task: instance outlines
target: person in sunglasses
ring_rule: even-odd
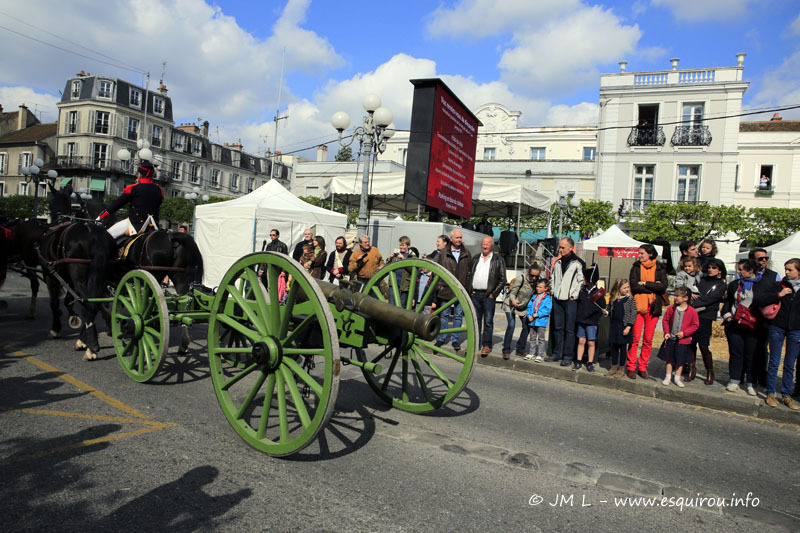
[[[288,249],[287,245],[280,240],[280,232],[276,229],[272,229],[269,234],[271,241],[266,245],[265,250],[268,251],[273,251],[281,253],[288,255]]]
[[[768,324],[763,324],[756,333],[758,338],[756,346],[756,350],[753,356],[753,372],[754,378],[757,384],[763,386],[767,386],[769,356],[768,353]],[[754,260],[757,267],[756,274],[760,276],[766,283],[777,283],[781,281],[781,276],[775,271],[768,268],[769,257],[767,251],[763,248],[756,248],[748,252],[748,258]]]

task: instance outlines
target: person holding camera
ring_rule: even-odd
[[[369,235],[361,235],[359,239],[359,247],[352,254],[347,268],[355,280],[365,284],[384,264],[383,258],[377,248],[371,247]]]
[[[502,350],[503,357],[507,359],[510,354],[517,315],[521,320],[521,332],[516,345],[516,355],[524,358],[527,354],[527,343],[530,327],[529,321],[525,319],[529,302],[535,292],[536,284],[540,278],[541,268],[536,264],[532,264],[526,273],[517,277],[512,281],[510,290],[501,305],[506,317],[507,323]]]
[[[397,284],[400,295],[400,305],[405,307],[407,302],[411,278],[409,268],[394,270],[395,280]],[[387,265],[405,259],[418,257],[412,250],[410,246],[411,242],[409,236],[401,236],[399,240],[399,248],[394,250],[392,254],[386,261]],[[397,305],[394,299],[394,292],[390,288],[389,293],[389,303]]]

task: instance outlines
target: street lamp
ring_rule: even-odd
[[[41,179],[54,179],[58,177],[58,173],[54,170],[50,170],[46,173],[46,177],[40,176],[41,167],[45,164],[41,158],[38,158],[33,161],[33,165],[21,169],[22,174],[25,176],[26,183],[34,182],[34,192],[33,215],[34,220],[38,214],[38,187]]]
[[[394,135],[395,131],[392,121],[393,117],[391,110],[381,106],[381,100],[376,94],[369,94],[362,100],[362,106],[367,113],[364,117],[362,125],[354,128],[352,136],[348,142],[343,141],[342,134],[350,125],[350,118],[348,114],[342,111],[336,112],[331,119],[331,123],[339,135],[338,140],[340,145],[344,147],[349,146],[357,138],[363,147],[364,159],[364,167],[362,177],[362,187],[357,227],[359,235],[366,235],[368,231],[367,211],[369,187],[369,169],[373,146],[375,146],[375,154],[382,153],[386,148],[386,141]]]
[[[145,139],[137,139],[137,151],[132,154],[128,149],[124,148],[120,149],[117,153],[117,157],[123,162],[123,169],[127,172],[135,174],[135,170],[138,166],[134,166],[135,159],[137,158],[141,161],[152,161],[153,155],[152,151],[150,149],[150,143]]]
[[[568,216],[571,216],[570,208],[577,208],[580,204],[579,200],[575,198],[576,192],[563,189],[559,189],[557,193],[559,197],[558,200],[557,205],[559,209],[559,226],[558,230],[559,242],[563,237],[563,220],[565,211]]]
[[[193,202],[193,210],[192,233],[193,238],[195,234],[196,214],[196,207],[198,198],[201,198],[203,202],[207,202],[210,198],[208,194],[199,195],[200,187],[194,186],[191,192],[184,194],[185,198]]]

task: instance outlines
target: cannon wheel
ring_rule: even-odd
[[[332,414],[338,392],[340,368],[339,346],[335,321],[325,297],[314,279],[296,262],[284,255],[272,252],[261,252],[245,256],[231,266],[221,281],[211,308],[208,337],[209,362],[213,384],[220,405],[228,421],[242,438],[254,448],[274,456],[283,456],[295,453],[310,444],[326,424]],[[281,271],[291,274],[292,282],[284,301],[279,300],[279,275]],[[264,284],[256,271],[262,267],[268,280]],[[239,340],[231,343],[232,336]]]
[[[457,396],[467,384],[471,375],[478,346],[478,329],[476,315],[471,299],[456,277],[439,264],[420,259],[413,258],[392,263],[379,270],[364,287],[362,291],[386,302],[385,292],[389,296],[388,300],[401,307],[400,289],[395,274],[405,269],[410,275],[409,295],[419,294],[419,275],[423,269],[431,272],[430,282],[419,303],[408,298],[405,308],[421,312],[434,301],[435,285],[440,282],[450,288],[456,296],[436,309],[433,313],[437,314],[456,305],[461,305],[464,316],[462,325],[458,328],[441,329],[444,334],[458,333],[462,335],[464,352],[456,352],[449,343],[437,348],[434,341],[429,342],[411,336],[405,347],[382,346],[377,356],[368,356],[364,350],[357,350],[359,361],[371,361],[377,363],[386,358],[379,374],[364,371],[365,378],[372,389],[383,399],[394,407],[405,411],[421,413],[431,411],[443,406]]]
[[[143,270],[133,270],[124,275],[116,289],[112,305],[112,336],[117,358],[123,370],[129,377],[138,382],[148,382],[158,374],[169,346],[169,317],[163,290],[153,275]]]

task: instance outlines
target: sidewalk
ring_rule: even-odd
[[[500,346],[496,344],[493,352],[485,358],[477,357],[479,363],[506,369],[592,386],[606,388],[643,396],[735,413],[780,423],[792,424],[800,426],[800,411],[792,411],[781,403],[773,408],[766,405],[764,389],[757,387],[758,397],[748,396],[743,388],[734,394],[724,390],[728,380],[727,362],[715,361],[715,384],[708,386],[703,383],[706,374],[704,368],[698,368],[698,376],[682,389],[675,385],[663,386],[660,381],[665,377],[665,363],[656,357],[657,349],[653,350],[648,370],[649,379],[623,377],[619,378],[603,376],[610,366],[610,359],[601,355],[595,366],[597,371],[590,373],[583,368],[578,371],[572,371],[572,365],[563,367],[557,362],[535,363],[513,355],[509,360],[503,360],[499,352]]]

